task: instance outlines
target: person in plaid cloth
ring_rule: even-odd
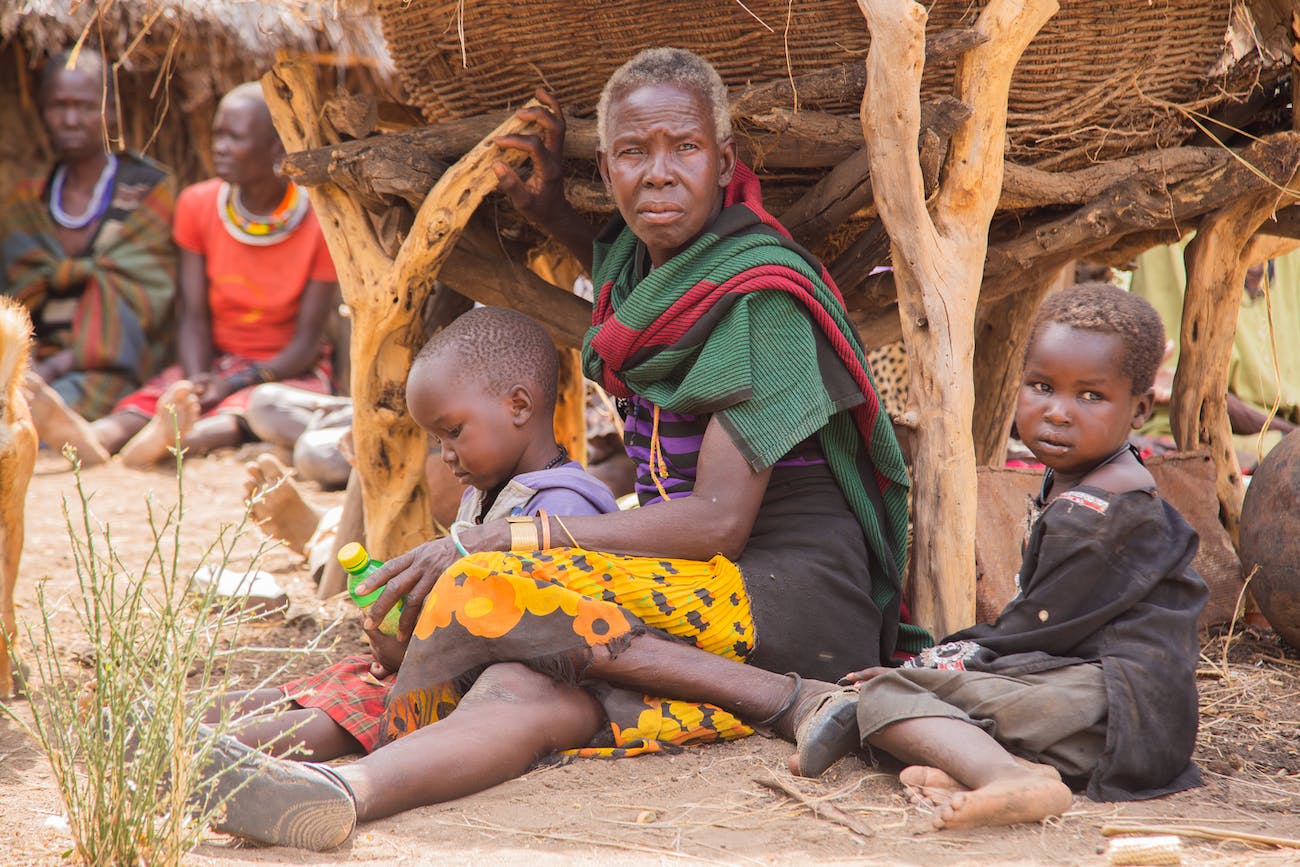
[[[617,511],[614,497],[605,484],[589,474],[556,443],[553,427],[557,382],[557,354],[546,332],[528,317],[500,307],[471,310],[433,337],[419,353],[408,378],[408,398],[413,417],[435,438],[442,441],[442,458],[467,486],[456,520],[475,524],[509,515],[588,515]],[[229,711],[249,718],[236,729],[239,741],[278,756],[324,760],[376,749],[386,702],[400,659],[395,639],[370,628],[366,630],[376,654],[351,656],[317,674],[277,687],[234,694],[205,713],[205,721],[213,722]],[[474,681],[471,676],[461,683],[462,692]]]

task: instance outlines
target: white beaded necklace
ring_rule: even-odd
[[[81,215],[73,216],[64,211],[61,203],[67,166],[61,165],[56,169],[52,181],[49,205],[51,216],[60,226],[72,230],[82,229],[101,216],[106,209],[108,196],[117,167],[117,159],[115,155],[109,154],[93,189],[91,199],[86,209]]]

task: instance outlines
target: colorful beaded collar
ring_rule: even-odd
[[[304,191],[292,182],[288,183],[284,196],[274,211],[268,215],[253,214],[243,206],[238,186],[224,182],[220,185],[217,201],[218,213],[227,232],[234,238],[242,243],[257,246],[270,246],[285,240],[297,227],[305,216],[309,207],[309,200]]]

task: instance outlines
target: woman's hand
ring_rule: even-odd
[[[499,188],[506,193],[520,212],[539,227],[546,228],[564,204],[562,153],[566,124],[560,105],[554,96],[539,88],[534,95],[544,105],[524,108],[515,113],[518,119],[535,123],[542,127],[542,135],[510,135],[498,137],[493,143],[501,148],[523,151],[531,160],[532,170],[527,179],[522,178],[518,171],[505,162],[494,162],[493,169],[499,180]]]
[[[398,638],[404,643],[409,640],[426,598],[439,577],[459,556],[449,537],[424,543],[408,552],[388,561],[375,573],[362,582],[357,591],[359,595],[364,595],[383,585],[384,591],[368,609],[365,624],[368,631],[381,622],[398,599],[405,597],[404,608],[399,621]]]
[[[63,350],[34,364],[32,369],[47,383],[51,383],[71,373],[75,366],[75,358],[72,350]]]
[[[500,188],[528,221],[558,241],[572,253],[589,274],[592,266],[592,243],[597,231],[568,202],[564,194],[564,168],[562,160],[566,123],[559,103],[552,95],[539,88],[534,95],[543,105],[520,109],[516,114],[519,119],[536,123],[543,129],[540,135],[507,135],[496,138],[493,143],[502,149],[523,151],[531,161],[531,171],[525,180],[515,168],[503,161],[492,164]]]

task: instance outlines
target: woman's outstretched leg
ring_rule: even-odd
[[[594,657],[585,674],[614,684],[676,699],[713,703],[753,725],[776,718],[769,726],[779,735],[793,742],[798,724],[823,697],[836,688],[822,681],[802,680],[795,692],[795,681],[789,676],[775,673],[707,652],[691,645],[644,635],[633,640],[628,647],[613,656],[603,647],[593,648]]]
[[[522,775],[540,758],[556,751],[584,746],[596,735],[605,720],[599,703],[582,688],[558,683],[517,663],[502,663],[487,668],[449,716],[386,745],[357,762],[334,769],[355,794],[358,821],[374,820],[416,807],[447,801],[483,790]]]
[[[355,763],[339,765],[294,762],[267,756],[231,737],[218,738],[210,750],[205,771],[207,796],[224,807],[214,826],[217,830],[264,843],[323,851],[338,846],[350,836],[356,823],[472,794],[521,775],[539,758],[554,751],[586,745],[605,721],[597,701],[580,688],[557,683],[516,663],[490,666],[451,715],[383,747]]]

